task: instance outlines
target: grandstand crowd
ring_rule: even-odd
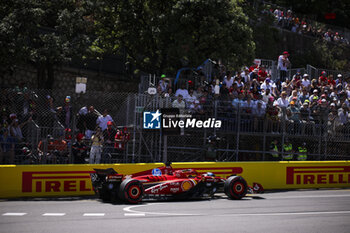
[[[171,106],[196,117],[202,117],[215,116],[223,121],[223,130],[236,132],[235,123],[238,119],[245,124],[241,126],[240,131],[272,133],[280,134],[286,130],[289,134],[312,135],[323,133],[334,135],[348,137],[350,132],[350,77],[339,74],[335,77],[323,71],[319,77],[314,77],[298,72],[291,79],[285,75],[288,68],[288,52],[284,52],[279,59],[279,77],[272,77],[263,66],[254,65],[246,67],[239,71],[231,71],[220,65],[216,77],[209,81],[207,79],[183,80],[175,85],[175,81],[162,75],[157,87],[158,95],[161,99],[170,100]],[[96,163],[105,162],[116,156],[123,156],[125,145],[130,138],[126,128],[119,129],[108,111],[103,109],[101,114],[91,105],[80,106],[73,112],[71,96],[67,96],[62,100],[56,100],[48,94],[40,94],[27,88],[22,84],[17,87],[10,89],[1,89],[0,97],[1,115],[0,138],[0,164],[7,163],[86,163]]]
[[[290,79],[282,75],[286,75],[286,70],[280,69],[280,74],[278,79],[272,79],[271,75],[264,68],[254,65],[237,72],[231,71],[223,71],[215,78],[210,83],[200,84],[190,81],[180,84],[177,90],[174,92],[170,81],[164,74],[158,85],[158,94],[163,97],[172,98],[172,107],[178,108],[195,116],[213,115],[214,102],[216,102],[217,117],[227,117],[235,118],[238,111],[243,119],[251,122],[251,130],[257,130],[257,120],[266,120],[269,124],[268,130],[274,132],[282,132],[278,123],[283,121],[291,124],[292,132],[303,134],[308,127],[314,128],[316,126],[325,127],[329,134],[340,134],[345,135],[350,127],[350,77],[343,77],[341,73],[336,76],[328,75],[324,70],[319,77],[310,77],[307,73],[303,74],[298,72]],[[289,53],[285,52],[282,56],[287,57]],[[316,133],[312,129],[310,133]]]
[[[299,16],[290,10],[282,9],[278,8],[274,9],[272,8],[268,11],[263,11],[274,16],[276,21],[276,26],[297,33],[305,35],[314,37],[321,38],[329,42],[341,43],[349,45],[349,40],[340,33],[335,30],[328,28],[324,25],[320,25],[319,23],[316,23],[305,16]]]

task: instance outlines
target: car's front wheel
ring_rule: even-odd
[[[241,199],[246,195],[248,187],[247,183],[244,179],[243,177],[237,176],[231,176],[225,181],[224,188],[225,193],[229,198],[239,200],[237,199]]]

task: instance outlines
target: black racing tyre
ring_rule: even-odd
[[[225,181],[224,188],[225,193],[230,199],[234,199],[237,200],[241,199],[246,195],[248,188],[247,182],[245,181],[243,177],[237,176],[231,176]]]
[[[143,198],[144,190],[142,183],[140,181],[132,179],[126,179],[121,183],[119,191],[119,198],[123,201],[133,204],[137,204],[137,203],[141,202],[142,198]]]

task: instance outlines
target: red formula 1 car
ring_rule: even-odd
[[[95,173],[90,173],[93,189],[96,194],[104,201],[110,201],[114,202],[119,201],[135,204],[140,202],[144,199],[176,199],[207,198],[212,198],[216,192],[223,192],[231,199],[242,199],[247,193],[262,192],[263,188],[260,184],[254,183],[252,187],[248,186],[243,177],[233,175],[225,179],[217,176],[210,172],[199,174],[196,170],[192,169],[178,170],[174,169],[170,166],[166,166],[161,168],[156,168],[152,170],[152,174],[133,176],[127,176],[117,173],[113,168],[103,169],[94,169]]]

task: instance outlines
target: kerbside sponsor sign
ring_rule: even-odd
[[[310,167],[293,166],[286,168],[286,185],[325,185],[330,184],[330,185],[334,184],[335,185],[350,184],[350,166],[316,166]]]
[[[180,113],[179,109],[175,108],[164,108],[156,111],[143,112],[143,128],[146,129],[154,129],[152,130],[161,129],[165,133],[179,133],[181,128],[182,129],[221,129],[222,121],[214,118],[200,119],[189,114],[185,113]]]

